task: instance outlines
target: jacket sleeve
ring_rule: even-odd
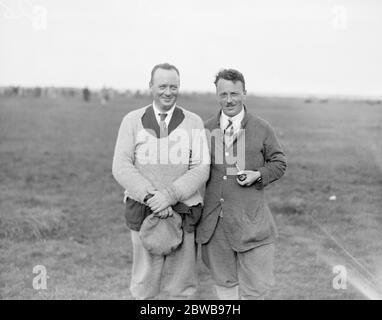
[[[197,191],[203,189],[203,186],[209,177],[210,169],[210,156],[207,138],[204,126],[202,121],[199,117],[192,130],[191,143],[190,142],[191,150],[189,164],[189,169],[184,174],[174,181],[171,185],[166,188],[169,195],[173,200],[173,203],[185,201],[193,195]]]
[[[133,199],[142,203],[146,194],[155,190],[151,183],[146,179],[134,165],[135,159],[135,136],[134,127],[135,119],[129,114],[127,114],[122,121],[121,126],[120,126],[114,152],[112,167],[112,173],[117,182],[126,190],[126,194]]]
[[[261,174],[261,181],[255,183],[256,189],[261,189],[265,187],[271,183],[281,178],[284,174],[286,170],[287,164],[286,160],[286,156],[282,149],[280,144],[272,127],[271,126],[267,126],[265,139],[264,140],[263,150],[264,158],[264,166],[257,169]]]

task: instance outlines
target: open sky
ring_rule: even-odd
[[[263,94],[299,94],[382,95],[382,1],[374,0],[277,0],[265,1],[243,0],[186,0],[109,0],[105,1],[77,0],[0,0],[0,85],[24,85],[85,86],[96,87],[109,86],[121,89],[147,89],[151,69],[156,63],[167,62],[175,64],[181,72],[181,89],[189,91],[214,91],[213,78],[218,70],[225,67],[232,67],[242,71],[246,79],[248,91]]]

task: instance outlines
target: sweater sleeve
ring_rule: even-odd
[[[262,177],[261,181],[255,183],[255,187],[258,189],[261,189],[265,187],[269,184],[281,178],[284,174],[286,170],[287,164],[286,160],[286,156],[282,149],[280,144],[272,127],[267,125],[267,133],[265,138],[263,147],[264,149],[264,166],[259,168],[258,169]]]
[[[203,188],[203,186],[209,178],[210,168],[210,156],[207,138],[204,126],[202,120],[198,118],[192,129],[190,157],[189,164],[189,169],[181,176],[172,183],[167,189],[169,195],[173,198],[174,202],[184,201],[191,197],[195,192]]]
[[[142,203],[143,203],[144,197],[155,189],[152,185],[140,172],[134,165],[135,159],[135,139],[134,124],[136,120],[129,112],[123,119],[119,130],[114,152],[112,167],[112,173],[117,182],[126,190],[126,194],[133,199]]]

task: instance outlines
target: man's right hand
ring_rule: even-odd
[[[158,213],[171,206],[171,203],[169,198],[163,193],[159,191],[154,191],[152,197],[148,199],[146,203],[154,213]]]

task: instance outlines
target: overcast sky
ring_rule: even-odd
[[[117,88],[147,89],[151,69],[156,63],[167,62],[175,64],[181,72],[181,90],[214,91],[213,79],[216,72],[223,67],[233,67],[243,72],[250,92],[272,94],[319,94],[382,95],[382,1],[281,0],[275,1],[233,0],[194,0],[190,1],[172,0],[110,0],[106,1],[76,0],[0,0],[0,85],[18,84],[30,86],[40,85],[101,87],[105,85]]]

